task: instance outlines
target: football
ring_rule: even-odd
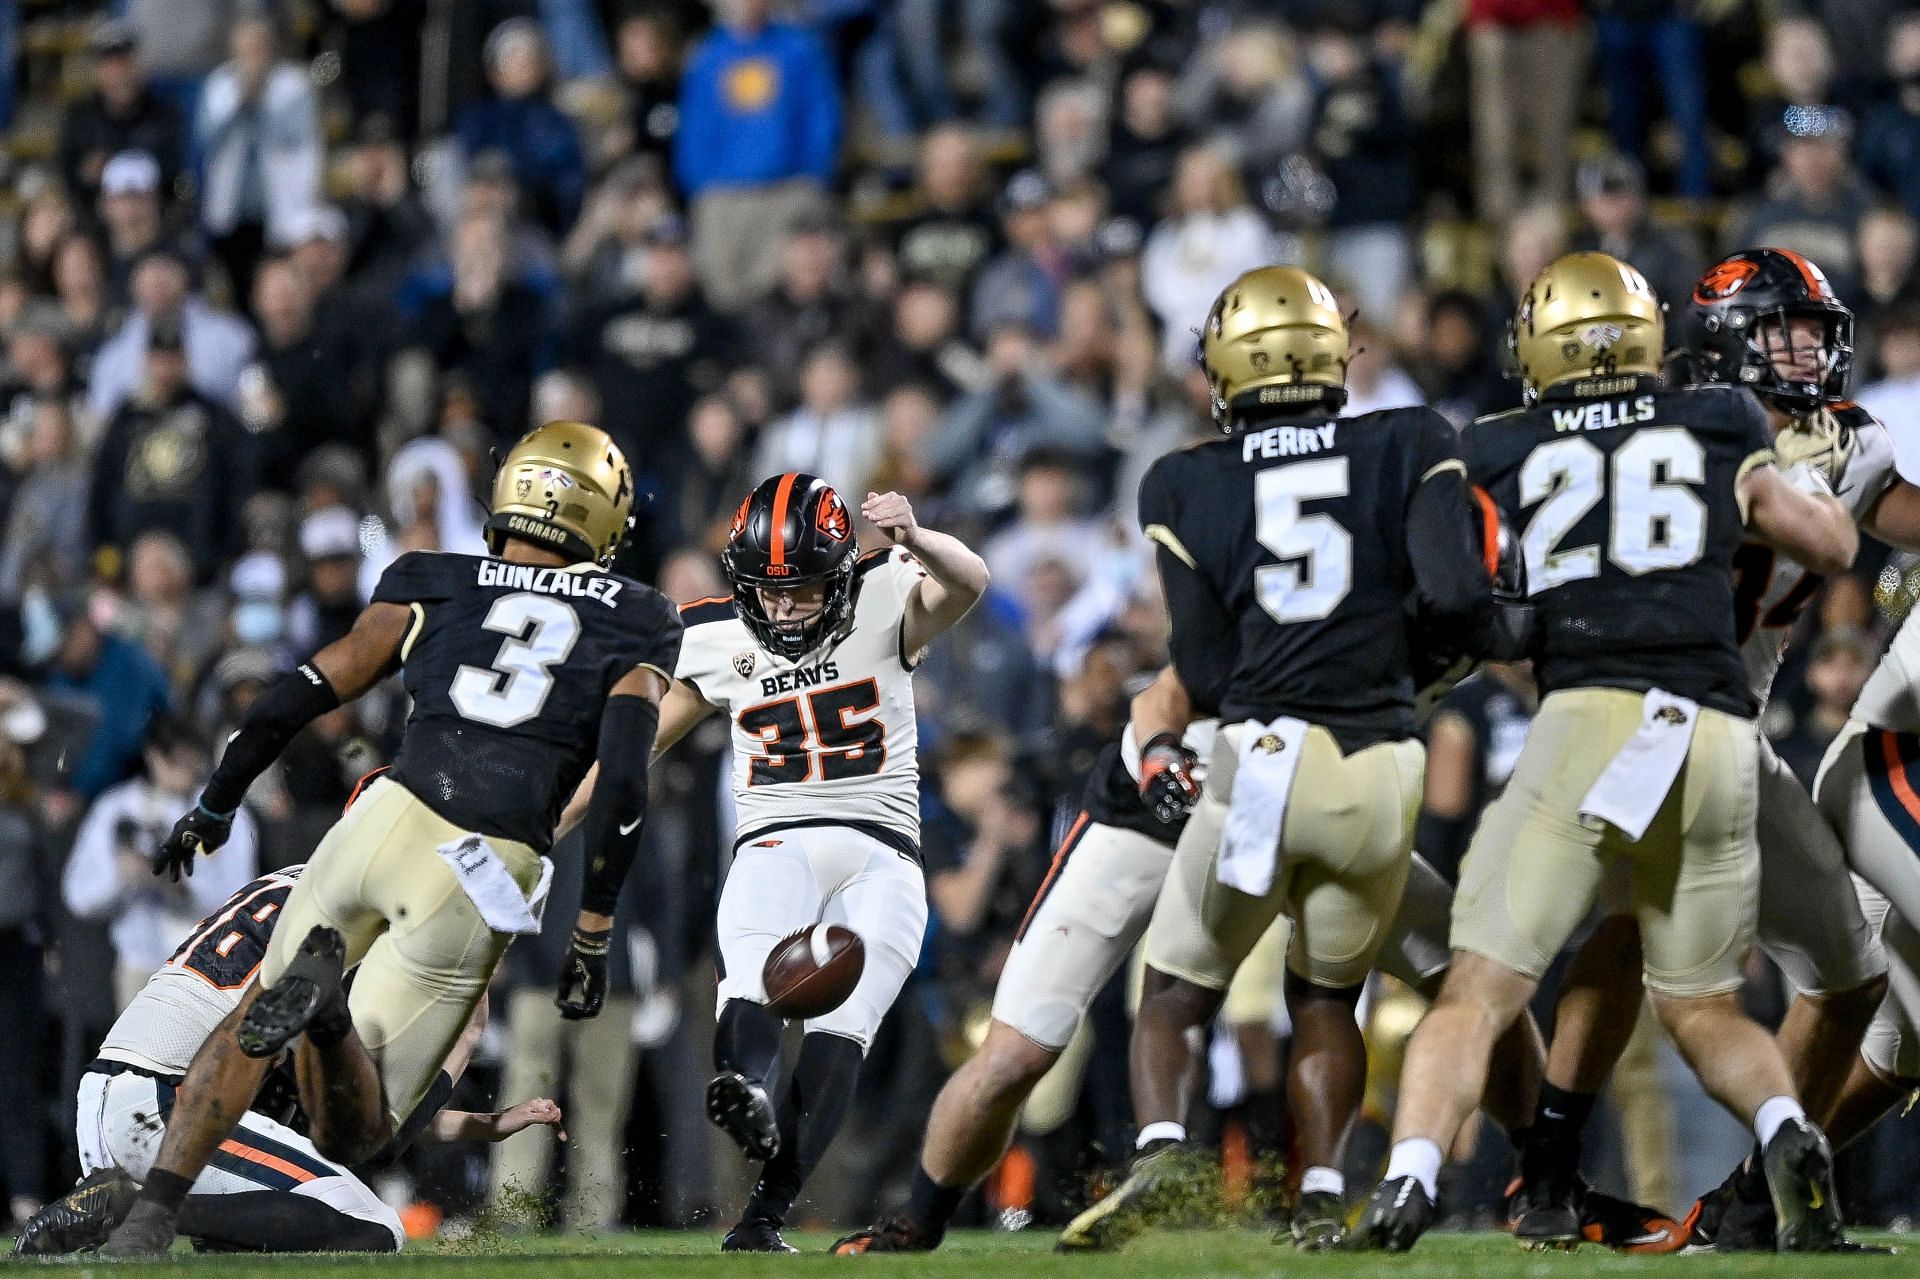
[[[785,1019],[807,1019],[821,1016],[840,1006],[853,991],[864,969],[864,945],[858,934],[839,924],[820,923],[794,932],[777,943],[764,964],[763,979],[768,1008]]]

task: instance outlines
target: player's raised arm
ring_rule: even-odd
[[[648,770],[669,680],[650,665],[630,670],[613,688],[601,718],[596,779],[584,818],[586,864],[579,911],[568,956],[563,966],[556,1002],[566,1020],[592,1018],[601,1011],[607,988],[607,967],[614,908],[635,856],[648,801]]]
[[[956,537],[919,526],[907,498],[895,492],[869,493],[861,509],[862,515],[889,537],[894,544],[911,552],[927,571],[927,577],[908,599],[903,627],[903,649],[914,654],[960,620],[985,592],[990,577],[984,560]]]
[[[1755,465],[1739,478],[1736,489],[1749,533],[1770,544],[1813,572],[1830,575],[1849,569],[1858,551],[1858,530],[1845,508],[1833,496],[1810,494],[1797,489],[1771,464]]]
[[[236,811],[254,782],[307,723],[361,695],[399,665],[401,651],[414,617],[412,610],[398,603],[377,600],[361,613],[350,633],[321,650],[311,661],[277,677],[253,703],[220,759],[195,808],[179,819],[152,859],[154,871],[177,882],[183,874],[191,876],[195,857],[219,849],[229,836]]]

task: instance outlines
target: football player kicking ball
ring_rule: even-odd
[[[1486,811],[1463,866],[1450,940],[1457,959],[1407,1051],[1391,1161],[1355,1232],[1363,1245],[1404,1251],[1432,1224],[1439,1163],[1482,1090],[1492,1041],[1518,1016],[1615,865],[1624,865],[1656,1013],[1711,1095],[1754,1128],[1787,1249],[1829,1248],[1840,1238],[1829,1147],[1803,1110],[1776,1042],[1742,1013],[1736,996],[1755,924],[1759,861],[1755,838],[1758,750],[1753,699],[1734,626],[1735,558],[1753,535],[1819,572],[1848,566],[1859,540],[1851,518],[1835,498],[1798,491],[1775,468],[1772,431],[1756,400],[1736,388],[1658,389],[1664,337],[1663,309],[1637,271],[1602,253],[1575,253],[1554,261],[1532,283],[1515,320],[1515,345],[1529,407],[1478,422],[1463,437],[1469,469],[1520,532],[1538,622],[1533,651],[1543,699],[1507,790]]]
[[[1898,475],[1888,429],[1846,397],[1851,376],[1853,319],[1816,265],[1789,250],[1760,249],[1733,254],[1705,272],[1690,303],[1693,371],[1706,383],[1748,387],[1766,408],[1782,473],[1799,488],[1833,493],[1861,527],[1893,545],[1920,550],[1920,490]],[[1787,976],[1795,997],[1776,1037],[1807,1112],[1824,1126],[1886,987],[1887,957],[1864,916],[1848,867],[1851,853],[1762,732],[1759,743],[1757,838],[1761,864],[1757,941]],[[1547,1079],[1525,1154],[1516,1234],[1524,1243],[1570,1242],[1582,1129],[1632,1029],[1641,997],[1639,932],[1630,914],[1607,920],[1594,932],[1563,984]],[[1764,706],[1780,664],[1787,635],[1823,579],[1763,542],[1749,540],[1735,553],[1735,626],[1753,695]],[[1758,1149],[1733,1175],[1697,1203],[1686,1225],[1662,1245],[1773,1250],[1773,1209]]]
[[[778,1233],[797,1196],[848,1114],[864,1052],[918,958],[928,913],[919,850],[919,791],[912,672],[927,645],[965,616],[989,584],[986,563],[956,538],[919,526],[908,500],[897,493],[869,494],[860,513],[894,545],[859,555],[849,511],[833,488],[813,476],[789,472],[763,481],[740,506],[722,560],[733,595],[683,607],[687,636],[663,709],[659,749],[667,749],[703,717],[721,710],[732,724],[736,849],[716,913],[721,983],[708,1114],[763,1171],[724,1247],[727,1251],[794,1251]],[[866,962],[858,984],[840,1007],[808,1022],[785,1099],[774,1105],[783,1020],[767,1008],[762,969],[772,948],[786,935],[821,922],[843,924],[863,938]]]
[[[182,1202],[256,1095],[274,1056],[291,1044],[315,1149],[348,1166],[380,1150],[427,1093],[514,934],[536,932],[556,820],[598,752],[601,776],[585,820],[588,867],[558,1003],[566,1017],[594,1017],[604,1001],[611,912],[634,855],[645,806],[648,753],[682,628],[670,603],[654,589],[604,571],[628,529],[634,484],[625,458],[601,430],[559,421],[533,430],[507,453],[495,481],[487,556],[410,552],[389,567],[350,633],[268,687],[248,712],[202,795],[155,855],[156,871],[189,872],[199,851],[218,846],[250,785],[305,724],[400,669],[413,705],[392,769],[371,783],[324,839],[290,894],[253,988],[197,1051],[176,1096],[166,1135],[132,1210],[101,1250],[112,1255],[158,1255],[172,1243]],[[343,971],[359,966],[349,998]]]
[[[118,1018],[81,1076],[76,1107],[76,1135],[83,1180],[28,1223],[16,1246],[16,1256],[54,1255],[97,1248],[127,1211],[164,1137],[177,1089],[195,1051],[234,1009],[250,986],[302,868],[295,865],[248,883],[198,924]],[[295,1106],[268,1104],[269,1088],[240,1121],[196,1181],[179,1214],[180,1231],[205,1250],[260,1252],[392,1252],[404,1246],[406,1234],[396,1214],[352,1171],[322,1156],[303,1133],[304,1118]],[[390,1164],[413,1142],[498,1141],[534,1125],[561,1126],[559,1106],[540,1097],[488,1115],[443,1110],[486,1023],[484,999],[418,1108],[373,1163]]]
[[[1393,410],[1340,419],[1350,347],[1345,322],[1324,283],[1293,267],[1266,267],[1241,276],[1217,300],[1202,329],[1203,359],[1224,439],[1172,453],[1158,460],[1141,485],[1140,512],[1169,602],[1172,662],[1196,709],[1222,721],[1201,796],[1184,828],[1146,933],[1146,987],[1132,1037],[1131,1068],[1139,1150],[1127,1180],[1066,1227],[1058,1246],[1071,1250],[1114,1248],[1158,1214],[1180,1147],[1193,1051],[1190,1033],[1215,1017],[1233,974],[1282,911],[1294,923],[1284,992],[1297,1035],[1290,1085],[1301,1149],[1303,1204],[1319,1218],[1303,1233],[1313,1247],[1339,1241],[1342,1155],[1365,1089],[1366,1048],[1353,1011],[1403,900],[1425,756],[1414,734],[1413,654],[1404,614],[1410,600],[1435,632],[1455,635],[1467,653],[1483,654],[1497,627],[1482,512],[1469,491],[1452,427],[1429,409]]]

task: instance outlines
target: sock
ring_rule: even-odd
[[[943,1186],[935,1182],[922,1166],[917,1166],[905,1208],[905,1216],[917,1226],[936,1235],[942,1234],[970,1188]]]
[[[1806,1117],[1804,1110],[1798,1101],[1788,1096],[1781,1095],[1769,1099],[1761,1104],[1754,1116],[1753,1127],[1762,1151],[1786,1122],[1797,1120],[1804,1121]]]
[[[1383,1180],[1389,1182],[1405,1176],[1414,1177],[1426,1192],[1430,1200],[1437,1201],[1437,1179],[1442,1163],[1442,1153],[1436,1142],[1426,1138],[1409,1138],[1394,1144]]]
[[[1278,1089],[1251,1091],[1239,1105],[1239,1114],[1245,1130],[1249,1148],[1255,1160],[1265,1164],[1283,1162],[1286,1153],[1283,1116],[1284,1108]]]
[[[261,1252],[395,1252],[401,1243],[387,1226],[350,1216],[315,1198],[276,1191],[263,1190],[233,1194],[188,1196],[182,1204],[177,1225],[179,1234],[238,1250]]]
[[[1536,1141],[1567,1140],[1578,1144],[1597,1101],[1597,1094],[1565,1091],[1543,1080],[1531,1130]]]
[[[736,1072],[764,1086],[778,1074],[782,1027],[781,1021],[763,1006],[743,999],[731,999],[724,1006],[717,1021],[714,1042],[714,1065],[716,1070]]]
[[[1524,1127],[1516,1128],[1508,1132],[1507,1136],[1511,1147],[1517,1155],[1523,1154],[1530,1142],[1533,1131],[1531,1125]]]
[[[1300,1194],[1329,1193],[1342,1197],[1345,1192],[1345,1184],[1344,1175],[1338,1170],[1322,1166],[1311,1166],[1304,1172],[1300,1185]]]
[[[865,1052],[859,1044],[840,1035],[818,1032],[805,1035],[781,1121],[781,1147],[779,1153],[764,1165],[761,1178],[742,1213],[742,1220],[766,1221],[777,1227],[783,1224],[807,1178],[825,1152],[851,1109]]]
[[[156,1168],[150,1171],[141,1189],[140,1198],[164,1208],[170,1213],[177,1214],[190,1191],[193,1183],[192,1179],[169,1171]]]
[[[1142,1149],[1155,1142],[1163,1140],[1171,1140],[1177,1142],[1186,1142],[1187,1132],[1182,1124],[1172,1121],[1159,1121],[1147,1125],[1140,1130],[1136,1139],[1136,1150]]]

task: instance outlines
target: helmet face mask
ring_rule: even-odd
[[[502,459],[494,481],[490,514],[484,529],[490,550],[497,556],[510,536],[560,553],[574,561],[609,566],[631,527],[634,490],[631,470],[619,447],[602,431],[585,423],[557,421],[544,424],[518,440]]]
[[[1692,301],[1693,351],[1698,372],[1705,381],[1745,386],[1786,412],[1805,412],[1848,399],[1852,381],[1854,316],[1837,298],[1821,270],[1801,255],[1782,250],[1762,249],[1734,254],[1709,270],[1696,287]]]
[[[766,652],[795,662],[841,632],[851,619],[853,574],[857,553],[849,511],[832,487],[814,476],[791,472],[765,480],[748,496],[737,511],[720,561],[731,586],[736,612]],[[769,612],[761,592],[801,592],[818,585],[821,600],[816,610],[779,619]]]

